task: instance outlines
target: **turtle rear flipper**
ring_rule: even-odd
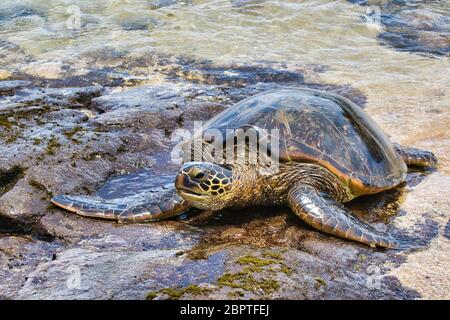
[[[51,199],[51,203],[82,216],[119,221],[120,222],[140,222],[161,220],[175,217],[183,213],[189,209],[189,204],[179,196],[177,194],[174,187],[170,187],[156,192],[149,191],[144,198],[142,195],[122,199],[106,200],[100,197],[80,196],[58,195]]]
[[[331,197],[318,191],[312,187],[308,186],[299,186],[293,188],[288,195],[288,201],[291,208],[297,216],[314,228],[327,233],[343,238],[363,243],[372,247],[397,248],[399,243],[390,236],[376,230],[371,226],[356,218],[344,207],[338,203]]]

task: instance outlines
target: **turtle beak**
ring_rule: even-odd
[[[189,179],[186,174],[181,173],[177,175],[175,181],[175,186],[177,189],[182,188],[187,184]]]
[[[176,177],[175,182],[175,186],[180,196],[186,195],[191,196],[201,196],[203,193],[203,191],[199,185],[195,182],[191,180],[189,176],[185,173],[180,172]]]

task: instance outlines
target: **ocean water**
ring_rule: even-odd
[[[413,84],[417,90],[434,87],[446,90],[448,79],[450,43],[449,22],[450,3],[446,1],[402,1],[318,0],[296,1],[230,0],[203,1],[199,0],[104,0],[100,1],[78,0],[3,0],[0,5],[0,67],[11,71],[26,69],[31,60],[35,63],[76,60],[88,53],[103,50],[105,55],[112,52],[125,52],[137,55],[144,52],[153,52],[209,59],[216,63],[245,63],[260,61],[319,65],[327,69],[324,79],[335,82],[346,82],[370,91],[384,92],[388,97],[401,95]],[[1,57],[15,46],[20,48],[21,57]]]
[[[362,91],[367,97],[367,107],[373,115],[383,117],[382,125],[410,142],[435,136],[448,138],[449,116],[450,32],[450,2],[443,0],[424,1],[410,0],[317,0],[295,1],[233,0],[123,0],[104,0],[100,1],[80,0],[3,0],[0,4],[0,77],[22,72],[41,75],[45,72],[48,77],[64,77],[64,72],[57,64],[66,63],[75,69],[83,67],[83,57],[94,54],[99,58],[109,59],[118,53],[136,56],[153,53],[209,60],[219,65],[260,62],[281,63],[293,66],[315,66],[320,72],[321,81],[337,85],[348,84]],[[400,128],[395,118],[403,114],[407,120]]]

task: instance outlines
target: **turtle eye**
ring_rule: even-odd
[[[189,172],[189,176],[193,181],[200,182],[200,183],[208,179],[208,173],[202,170],[197,169],[195,168]]]
[[[205,173],[201,172],[197,173],[194,177],[194,179],[195,179],[199,180],[204,178],[205,177]]]

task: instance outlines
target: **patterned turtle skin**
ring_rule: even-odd
[[[268,91],[246,99],[238,103],[212,118],[204,127],[204,133],[214,130],[222,133],[222,140],[213,141],[218,144],[229,142],[228,132],[233,129],[255,134],[260,141],[271,141],[264,157],[276,155],[279,161],[278,170],[268,173],[261,169],[265,164],[249,162],[247,157],[242,162],[223,158],[216,159],[203,151],[213,144],[203,136],[200,150],[192,147],[186,160],[172,185],[125,203],[91,197],[58,195],[51,200],[54,204],[84,216],[109,219],[125,222],[153,221],[177,216],[192,207],[213,211],[225,208],[244,207],[256,205],[287,205],[301,219],[320,231],[375,247],[394,248],[398,246],[397,241],[389,235],[381,232],[353,216],[343,204],[359,196],[372,194],[393,188],[405,181],[407,165],[424,168],[437,166],[437,158],[430,152],[394,144],[369,116],[358,106],[346,98],[332,93],[304,88],[288,88]],[[238,145],[234,139],[233,152],[261,155],[261,149],[250,146],[238,149]],[[203,161],[191,162],[190,155],[202,151]],[[271,140],[272,129],[278,130],[278,140]]]

